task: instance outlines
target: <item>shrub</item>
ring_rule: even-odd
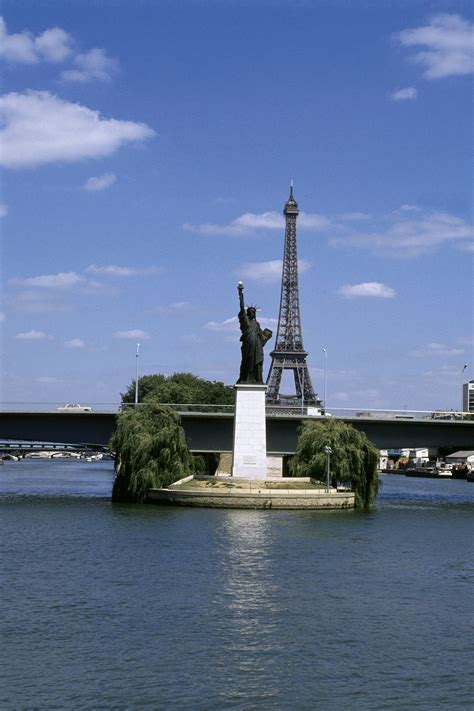
[[[357,430],[350,425],[335,419],[316,420],[306,421],[300,429],[299,437],[295,454],[290,463],[290,470],[293,476],[310,476],[320,481],[326,481],[326,459],[325,446],[331,447],[330,464],[331,484],[334,488],[338,482],[350,483],[356,498],[356,507],[366,507],[373,503],[378,493],[378,476],[377,472],[379,453],[364,433]]]
[[[159,488],[168,486],[175,481],[194,473],[194,460],[188,449],[184,431],[180,425],[179,415],[169,408],[151,401],[135,409],[124,410],[118,415],[116,431],[112,437],[109,446],[115,454],[115,464],[116,474],[112,495],[112,501],[144,502],[149,488]]]

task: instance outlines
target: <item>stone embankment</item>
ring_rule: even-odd
[[[215,476],[211,477],[197,477],[189,476],[163,489],[150,489],[147,500],[151,503],[183,506],[258,509],[350,509],[355,507],[355,496],[351,491],[331,489],[327,490],[324,485],[308,478],[272,478],[254,480]]]

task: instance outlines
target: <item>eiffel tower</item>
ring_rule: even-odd
[[[266,395],[267,405],[278,405],[283,404],[303,407],[308,405],[323,406],[315,393],[312,384],[306,360],[308,353],[304,350],[300,316],[297,253],[296,221],[299,211],[297,203],[293,195],[293,181],[291,181],[290,196],[284,207],[283,213],[285,217],[285,236],[280,305],[278,327],[274,350],[270,353],[272,360],[267,379],[267,390]],[[290,399],[280,395],[280,386],[284,369],[293,371],[296,395]]]

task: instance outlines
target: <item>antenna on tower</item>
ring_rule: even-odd
[[[293,198],[293,192],[294,182],[292,178],[290,181],[290,198]]]

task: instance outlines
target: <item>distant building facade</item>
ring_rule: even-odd
[[[445,457],[447,463],[456,464],[462,464],[470,466],[474,466],[474,450],[469,450],[467,451],[458,451]]]
[[[463,412],[474,412],[474,380],[470,380],[469,382],[463,384]]]
[[[417,466],[422,466],[428,463],[431,457],[435,456],[434,452],[430,452],[429,448],[400,448],[396,449],[392,449],[380,450],[379,468],[382,470],[387,470]]]

